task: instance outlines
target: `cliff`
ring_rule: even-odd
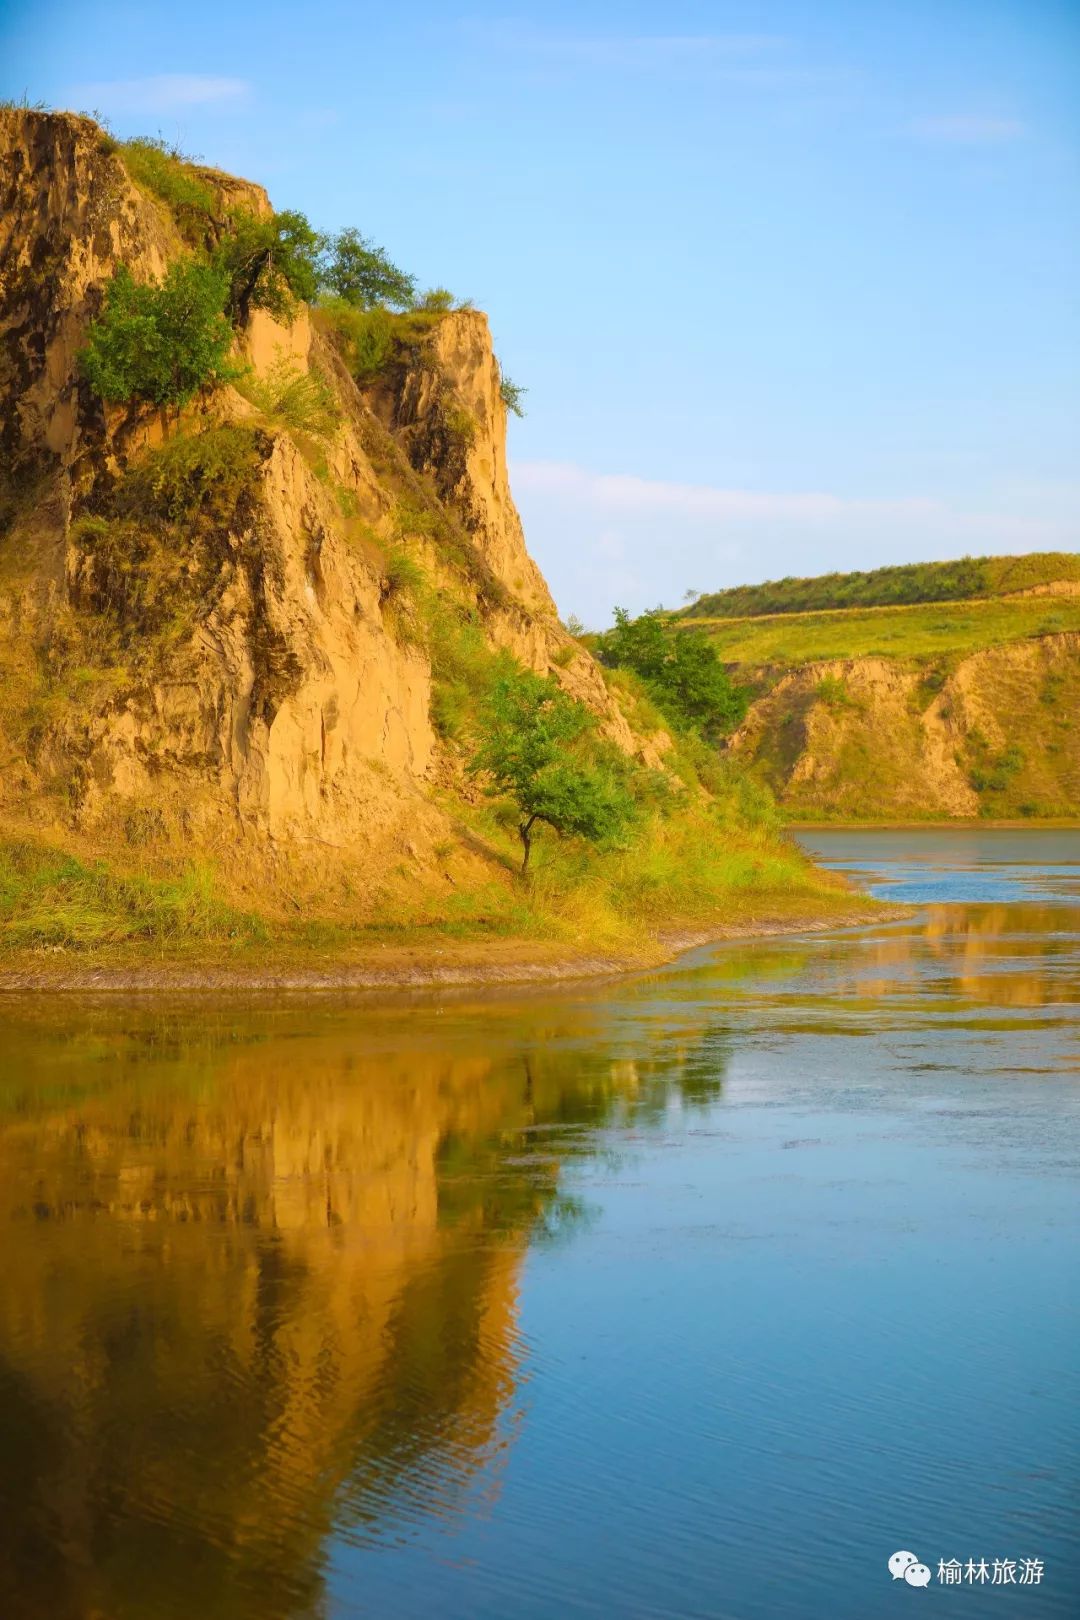
[[[141,455],[180,430],[160,412],[100,407],[78,375],[76,357],[107,278],[123,262],[138,281],[157,278],[184,245],[167,210],[133,183],[100,131],[85,118],[10,112],[0,114],[6,176],[0,319],[4,340],[0,433],[13,484],[7,544],[8,656],[24,686],[24,712],[8,716],[4,809],[43,827],[137,828],[157,842],[218,849],[242,841],[246,859],[296,858],[318,867],[329,849],[384,871],[404,856],[430,863],[432,846],[453,831],[428,790],[443,762],[431,716],[431,659],[402,629],[387,581],[386,551],[411,541],[454,595],[481,617],[486,636],[590,701],[622,748],[640,750],[590,661],[560,628],[547,588],[527,552],[507,480],[504,412],[486,318],[476,311],[448,313],[410,360],[364,397],[303,308],[288,329],[257,310],[239,340],[255,376],[264,380],[283,359],[330,380],[342,421],[331,443],[317,448],[283,426],[260,420],[249,487],[219,526],[217,554],[203,562],[188,624],[163,626],[129,579],[162,560],[137,552],[107,562],[77,529],[79,516],[102,511]],[[187,431],[252,423],[253,406],[230,386],[192,409]],[[474,437],[453,468],[439,420],[447,393],[473,418]],[[440,517],[455,529],[456,560],[430,539]],[[169,579],[170,614],[187,581]],[[266,202],[249,187],[248,205]]]
[[[124,148],[83,116],[0,110],[3,185],[0,248],[0,442],[5,476],[0,494],[0,820],[20,852],[29,839],[155,882],[197,869],[232,903],[293,926],[315,914],[360,926],[391,917],[419,922],[517,916],[510,837],[467,770],[463,726],[481,661],[501,652],[556,682],[595,713],[599,736],[665,786],[667,848],[677,822],[713,815],[714,799],[691,769],[669,770],[669,737],[634,730],[596,662],[561,626],[543,578],[527,551],[507,479],[505,411],[486,316],[470,308],[400,317],[380,365],[358,371],[324,310],[298,303],[286,321],[257,308],[236,325],[232,381],[197,394],[183,410],[101,404],[82,373],[78,357],[117,267],[144,284],[220,242],[237,210],[267,219],[271,205],[262,189],[203,168],[180,175],[206,202],[199,225],[140,178]],[[774,834],[727,819],[725,848],[741,845],[749,863]],[[799,884],[809,873],[789,852],[788,878]],[[20,924],[25,942],[52,936]]]

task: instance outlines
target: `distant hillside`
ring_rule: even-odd
[[[678,637],[708,638],[734,681],[752,696],[744,719],[727,746],[797,819],[871,821],[932,818],[1080,816],[1080,556],[1047,554],[962,561],[787,581],[716,594],[675,619]],[[919,594],[918,601],[885,600],[885,592]]]
[[[954,561],[909,564],[844,574],[832,573],[810,578],[790,577],[757,585],[740,586],[702,596],[684,612],[690,618],[726,618],[795,613],[865,606],[886,606],[948,602],[1013,594],[1061,582],[1080,582],[1080,553],[1036,553],[1028,555],[961,559]]]

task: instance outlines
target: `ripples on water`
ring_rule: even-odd
[[[125,1620],[362,1616],[604,1616],[859,1617],[948,1604],[967,1616],[1060,1617],[1077,1612],[1077,1166],[1076,1006],[1080,995],[1080,868],[1071,832],[808,834],[821,857],[920,909],[907,923],[700,950],[673,971],[555,993],[392,1003],[8,1005],[0,1085],[0,1197],[6,1229],[0,1302],[0,1615]],[[889,1579],[885,1561],[902,1546],[926,1561],[1042,1557],[1043,1585],[921,1594]]]

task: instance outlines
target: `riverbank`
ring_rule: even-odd
[[[769,897],[768,908],[734,904],[725,917],[673,926],[634,948],[599,950],[555,940],[455,938],[444,933],[425,940],[376,937],[345,949],[325,950],[283,942],[210,947],[206,941],[166,952],[154,945],[133,943],[83,952],[54,948],[13,952],[0,959],[0,993],[50,992],[163,993],[171,992],[387,990],[557,982],[615,975],[663,966],[690,949],[722,940],[815,932],[892,920],[911,914],[909,909],[852,892],[815,896]]]
[[[865,832],[905,830],[952,830],[969,832],[1031,830],[1080,830],[1080,821],[1072,817],[1005,818],[953,817],[920,819],[916,818],[888,820],[821,819],[813,820],[789,819],[785,824],[791,833],[818,831],[842,831]]]

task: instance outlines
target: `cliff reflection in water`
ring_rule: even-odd
[[[539,1010],[519,1023],[440,1021],[434,1013],[348,1020],[348,1015],[164,1016],[103,1013],[60,1029],[43,1017],[9,1028],[0,1120],[0,1194],[7,1231],[0,1339],[0,1420],[4,1435],[0,1564],[14,1587],[1,1609],[6,1616],[299,1615],[320,1612],[321,1548],[332,1526],[355,1536],[387,1536],[419,1515],[451,1517],[496,1480],[499,1450],[512,1441],[520,1357],[515,1313],[519,1271],[529,1241],[557,1233],[582,1212],[558,1191],[563,1161],[592,1151],[594,1129],[613,1117],[661,1108],[672,1079],[703,1099],[718,1091],[724,1042],[691,1031],[649,1072],[606,1051],[584,1008],[557,1024]]]

